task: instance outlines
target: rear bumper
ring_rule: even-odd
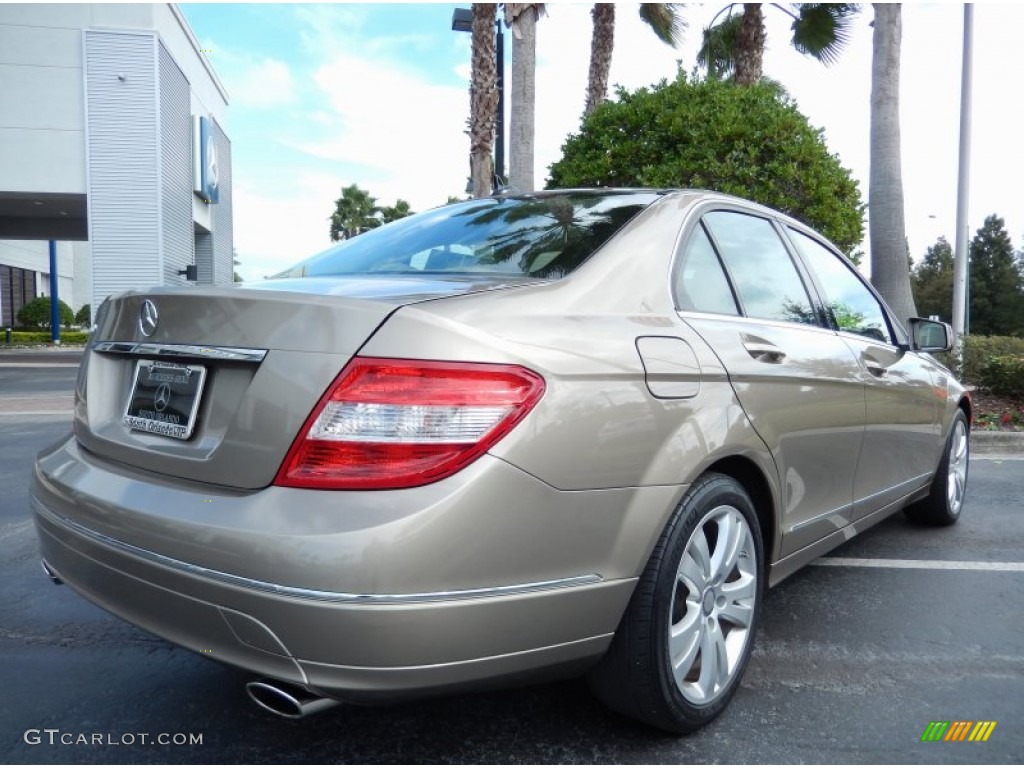
[[[469,469],[490,477],[453,477],[431,497],[400,493],[423,506],[399,511],[401,499],[389,493],[339,494],[272,488],[257,493],[210,495],[210,488],[161,487],[158,478],[107,465],[80,450],[73,439],[40,456],[33,483],[32,505],[44,560],[58,577],[88,599],[127,620],[184,647],[252,672],[305,686],[321,694],[354,701],[402,698],[582,667],[599,657],[608,645],[647,557],[645,538],[630,526],[632,503],[647,508],[656,495],[671,504],[667,489],[629,489],[627,504],[610,513],[627,489],[564,494],[497,459],[486,457]],[[478,538],[473,557],[464,555],[459,537],[443,551],[431,528],[458,522],[466,504],[480,522],[467,535]],[[523,513],[524,501],[551,519],[547,530],[527,530],[522,538],[502,533],[502,518]],[[371,500],[378,511],[378,524],[331,530],[317,504],[329,500],[335,520],[363,519],[361,504]],[[557,540],[582,520],[562,520],[582,501],[594,530],[574,542]],[[409,581],[394,562],[418,550],[421,579]],[[472,496],[483,479],[493,488],[489,509]],[[489,558],[494,567],[487,573],[477,565]],[[600,522],[618,519],[602,536]],[[287,519],[288,536],[274,525]],[[191,514],[197,507],[207,514],[201,520]],[[553,548],[541,540],[555,537]]]

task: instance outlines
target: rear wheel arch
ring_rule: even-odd
[[[744,456],[734,455],[718,460],[702,471],[701,475],[709,473],[717,473],[730,476],[742,485],[753,502],[760,525],[765,558],[764,568],[767,573],[769,564],[775,555],[777,542],[776,505],[771,486],[767,477],[754,461]]]

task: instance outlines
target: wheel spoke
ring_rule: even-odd
[[[705,582],[711,578],[711,559],[706,534],[702,527],[694,532],[690,545],[687,550],[687,554],[693,558],[698,566]]]
[[[969,445],[966,430],[958,423],[957,427],[955,447],[955,463],[959,466],[966,457]]]
[[[746,628],[750,626],[754,609],[753,605],[756,591],[756,581],[752,575],[746,575],[735,581],[727,583],[723,586],[721,591],[727,602],[719,611],[719,616],[740,628]]]
[[[705,587],[707,583],[707,579],[700,566],[688,550],[682,557],[678,571],[678,577],[680,581],[692,595],[698,595]]]
[[[727,682],[729,673],[728,656],[725,638],[717,622],[708,624],[701,638],[700,648],[701,654],[701,667],[697,684],[705,697],[710,697]]]
[[[677,624],[671,627],[669,638],[669,650],[671,662],[677,682],[683,681],[692,668],[701,645],[701,625],[699,619],[699,607],[695,604],[687,604],[687,615]]]
[[[745,528],[738,513],[731,512],[722,516],[718,521],[718,536],[714,553],[711,560],[711,579],[720,583],[724,582],[734,568],[745,537]]]

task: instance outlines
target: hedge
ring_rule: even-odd
[[[1024,337],[967,335],[963,340],[963,366],[956,366],[951,355],[939,355],[945,364],[958,371],[959,376],[965,383],[972,384],[985,389],[989,388],[985,375],[986,368],[993,359],[1003,357],[1024,357]]]
[[[51,343],[51,333],[48,331],[11,331],[11,344],[26,344]],[[88,340],[89,333],[83,331],[62,331],[60,335],[60,339],[62,343],[71,344],[85,344]],[[6,337],[4,333],[0,330],[0,345],[2,345]]]

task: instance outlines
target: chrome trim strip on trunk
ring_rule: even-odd
[[[91,348],[95,352],[143,356],[184,357],[260,363],[267,355],[267,350],[249,348],[217,347],[183,344],[169,344],[149,342],[133,342],[104,341],[94,343]]]
[[[368,594],[333,592],[280,585],[224,572],[185,562],[126,543],[85,527],[50,509],[36,498],[32,498],[32,505],[38,514],[53,523],[100,544],[152,563],[240,588],[256,590],[284,597],[339,603],[370,604],[435,602],[457,600],[492,598],[591,585],[605,581],[600,575],[590,574],[551,580],[512,585],[434,592],[394,594]]]

